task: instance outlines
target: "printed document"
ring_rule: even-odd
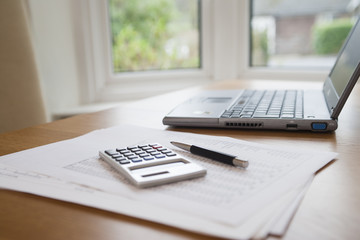
[[[76,138],[47,145],[0,157],[0,187],[22,191],[121,213],[189,230],[217,236],[246,239],[256,236],[263,236],[275,230],[273,223],[285,215],[279,213],[284,212],[284,208],[289,207],[295,202],[299,202],[314,173],[336,157],[336,153],[308,151],[297,149],[292,150],[222,137],[149,129],[136,126],[124,125],[95,131]],[[158,142],[203,166],[207,169],[206,177],[145,189],[139,189],[133,186],[98,157],[98,150],[149,143]],[[220,163],[182,151],[171,145],[170,141],[184,142],[235,155],[247,160],[251,163],[247,169],[242,169]],[[283,224],[276,229],[283,229]]]

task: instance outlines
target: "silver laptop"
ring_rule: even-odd
[[[333,131],[337,129],[337,119],[349,95],[357,81],[360,75],[360,18],[353,27],[337,57],[336,61],[333,67],[325,81],[322,89],[316,90],[225,90],[205,91],[198,95],[191,98],[174,109],[163,118],[163,124],[174,126],[209,127],[214,127],[248,129],[300,130],[323,131]]]

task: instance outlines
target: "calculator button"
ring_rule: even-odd
[[[167,148],[161,147],[163,148],[158,148],[157,150],[161,152],[167,151]]]
[[[120,153],[128,151],[127,149],[123,148],[117,148],[116,151],[120,152]]]
[[[146,161],[155,159],[156,158],[149,156],[151,157],[145,157],[142,159],[146,160]]]
[[[140,158],[133,158],[135,159],[131,159],[131,160],[133,163],[140,162],[143,160]]]
[[[173,152],[170,150],[165,150],[167,151],[162,151],[163,154],[168,154]]]
[[[163,147],[159,145],[154,145],[156,146],[152,146],[152,148],[157,149],[163,148]]]
[[[146,152],[151,153],[158,152],[154,149],[148,149],[150,150],[146,150]]]
[[[161,155],[161,153],[159,152],[155,152],[151,153],[152,156]]]
[[[143,154],[139,154],[140,157],[146,157],[151,156],[149,154],[145,153]]]
[[[113,157],[111,158],[117,158],[123,156],[121,154],[117,153],[115,154],[110,155]]]
[[[135,155],[133,156],[128,156],[127,158],[131,160],[134,159],[138,158],[139,157]]]
[[[143,148],[149,146],[147,145],[138,145],[138,148]]]
[[[131,162],[128,160],[122,160],[124,161],[119,161],[120,164],[129,164]]]
[[[167,156],[163,155],[157,155],[154,157],[159,158],[165,158]]]
[[[120,154],[131,153],[129,150],[125,149],[124,149],[118,152],[122,153]]]
[[[167,153],[166,156],[170,157],[175,156],[177,155],[174,153]]]
[[[119,157],[114,159],[117,161],[120,161],[127,160],[127,158],[123,157]]]
[[[126,157],[133,156],[136,154],[130,152],[131,153],[125,153],[122,155]]]
[[[105,153],[111,156],[114,154],[118,154],[115,150],[111,149],[107,150],[105,150]]]

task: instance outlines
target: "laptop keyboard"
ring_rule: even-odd
[[[264,91],[254,90],[245,90],[245,92],[239,97],[234,105],[230,109],[225,111],[221,117],[224,118],[298,118],[303,118],[303,91],[299,90],[268,90]]]

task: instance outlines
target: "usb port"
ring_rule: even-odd
[[[296,124],[286,124],[286,128],[289,129],[297,129],[298,125]]]

